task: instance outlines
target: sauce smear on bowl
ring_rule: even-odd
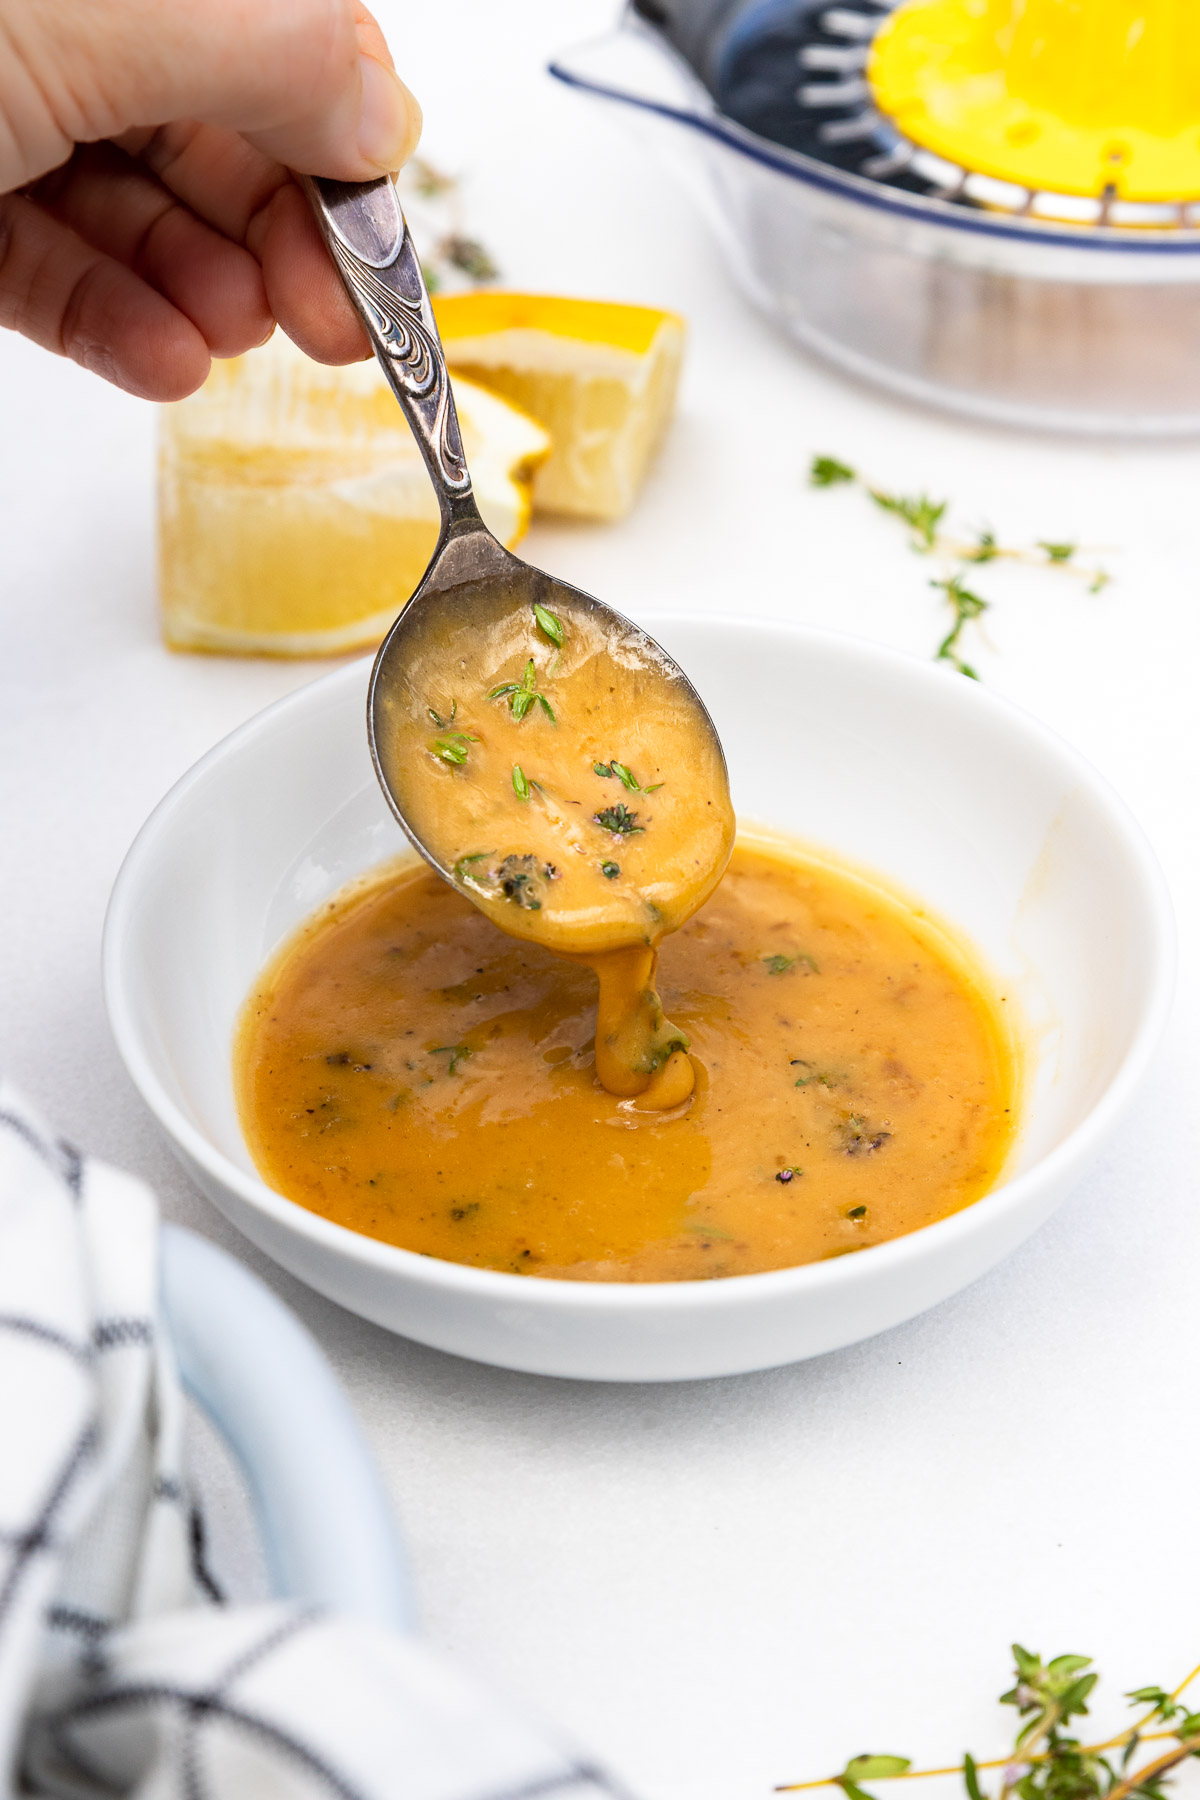
[[[934,922],[870,880],[776,842],[739,842],[721,885],[661,946],[661,1005],[689,1046],[695,1089],[656,1111],[601,1079],[596,989],[587,969],[511,926],[531,910],[498,896],[473,904],[415,860],[391,865],[352,887],[299,931],[263,974],[245,1007],[237,1046],[236,1075],[243,1130],[262,1176],[282,1194],[344,1226],[427,1255],[509,1273],[595,1280],[654,1281],[730,1276],[824,1260],[909,1232],[971,1204],[995,1184],[1014,1136],[1016,1061],[1002,1007],[970,960]],[[650,980],[644,961],[630,986]]]

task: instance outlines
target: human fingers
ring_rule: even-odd
[[[67,356],[138,397],[172,401],[193,391],[204,381],[210,362],[208,346],[196,325],[124,264],[98,250],[22,194],[0,195],[0,326],[12,328],[46,348]]]
[[[111,144],[83,147],[60,169],[26,192],[38,205],[97,250],[125,265],[153,287],[196,325],[212,354],[220,356],[236,355],[264,341],[274,327],[259,264],[249,251],[201,220],[137,162]]]
[[[251,232],[251,242],[260,260],[269,306],[284,331],[304,351],[319,362],[335,364],[362,360],[371,353],[365,334],[316,227],[308,201],[293,183],[282,186]]]
[[[236,133],[194,123],[172,125],[154,134],[124,138],[164,186],[195,213],[234,240],[245,245],[262,265],[269,305],[288,335],[318,361],[341,364],[370,354],[362,329],[302,195],[286,171]]]
[[[133,128],[156,127],[180,118],[194,118],[242,132],[268,156],[298,170],[353,180],[367,179],[400,165],[415,146],[420,127],[420,109],[395,75],[376,22],[355,0],[204,0],[202,7],[183,0],[38,0],[0,0],[0,38],[7,46],[0,64],[0,191],[33,180],[66,159],[73,144],[115,137]]]

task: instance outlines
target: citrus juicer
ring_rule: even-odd
[[[628,105],[688,183],[723,240],[731,268],[745,290],[807,348],[909,397],[1004,422],[1073,430],[1170,434],[1200,432],[1200,9],[1185,0],[910,0],[897,7],[868,0],[633,0],[618,32],[560,57],[551,71],[578,89]]]
[[[876,107],[894,126],[904,144],[931,150],[966,172],[978,172],[1036,194],[1094,201],[1098,219],[1107,218],[1117,202],[1181,209],[1200,196],[1200,26],[1193,0],[910,0],[881,25],[865,60],[865,76]]]

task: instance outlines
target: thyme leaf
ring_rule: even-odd
[[[494,853],[491,852],[469,853],[461,857],[456,861],[453,867],[453,872],[455,880],[460,883],[471,883],[478,885],[472,874],[472,865],[485,860]]]
[[[814,487],[821,488],[852,482],[857,479],[855,470],[833,457],[825,455],[815,455],[812,460],[809,475],[809,484]]]
[[[513,789],[519,799],[527,802],[530,797],[530,783],[520,766],[514,763],[512,773],[512,783]]]
[[[602,778],[611,778],[613,771],[609,765],[601,762],[596,762],[593,766],[593,772],[598,776]]]
[[[605,861],[600,864],[602,874],[607,878],[611,880],[619,876],[620,872],[620,866],[614,861]]]
[[[430,747],[433,755],[449,765],[458,766],[465,764],[468,758],[470,744],[479,741],[475,734],[459,732],[442,734],[434,739]]]
[[[1037,547],[1045,551],[1049,561],[1053,563],[1061,563],[1069,561],[1075,554],[1077,547],[1074,543],[1054,542],[1043,540],[1037,540]]]
[[[565,642],[565,629],[561,620],[554,614],[542,605],[535,603],[533,609],[536,625],[557,648],[562,648]]]
[[[761,959],[769,975],[782,975],[798,964],[804,966],[813,974],[819,973],[819,969],[813,957],[805,953],[785,954],[781,952],[764,955]]]
[[[929,553],[935,546],[938,527],[948,508],[948,501],[934,501],[924,493],[914,496],[895,495],[878,488],[868,488],[869,497],[881,509],[899,516],[908,524],[913,534],[914,547],[923,553]]]
[[[452,700],[450,712],[446,717],[441,716],[432,706],[427,709],[429,718],[440,730],[452,725],[457,712],[457,700]]]
[[[628,791],[635,792],[641,792],[640,786],[627,765],[612,759],[609,766],[613,775],[617,777]]]

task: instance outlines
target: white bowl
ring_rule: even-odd
[[[514,1369],[584,1379],[667,1380],[731,1374],[812,1356],[878,1333],[952,1294],[989,1268],[1041,1223],[1083,1174],[1114,1129],[1146,1065],[1167,1014],[1173,979],[1173,921],[1161,874],[1139,827],[1097,772],[1042,725],[966,678],[866,643],[797,626],[678,616],[648,622],[703,692],[725,743],[739,811],[881,872],[967,934],[1022,1010],[1030,1031],[1030,1066],[1020,1138],[1003,1185],[964,1212],[894,1241],[818,1265],[702,1283],[590,1284],[513,1276],[434,1260],[357,1235],[272,1192],[256,1174],[238,1127],[230,1061],[235,1019],[256,974],[275,946],[344,883],[402,848],[370,766],[364,724],[367,660],[339,669],[270,708],[218,745],[167,795],[135,840],[114,888],[104,935],[104,982],[110,1021],[128,1071],[196,1183],[247,1237],[296,1276],[356,1313],[432,1346]]]

